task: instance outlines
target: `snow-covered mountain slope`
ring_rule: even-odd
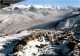
[[[74,55],[75,56],[79,56],[80,52],[80,28],[79,30],[80,26],[80,13],[78,8],[68,7],[53,7],[49,6],[35,5],[30,5],[26,6],[22,5],[19,6],[15,5],[16,6],[11,6],[3,9],[1,10],[0,11],[0,37],[1,35],[0,40],[0,56],[70,56]]]
[[[28,5],[29,8],[27,9],[23,8],[25,9],[21,9],[18,7],[27,7],[25,6],[20,6],[16,7],[18,6],[13,6],[6,8],[2,10],[0,10],[0,35],[12,34],[17,32],[21,30],[32,28],[34,28],[34,26],[41,25],[40,28],[44,28],[45,26],[46,25],[51,22],[55,22],[60,20],[63,19],[64,19],[64,17],[66,14],[71,12],[71,10],[64,10],[49,8],[48,9],[44,8],[40,9],[42,8],[36,8],[33,6]],[[42,6],[45,7],[47,6]],[[49,5],[48,7],[50,7]]]
[[[14,9],[16,7],[22,9],[28,9],[33,6],[33,7],[38,8],[52,8],[52,6],[48,5],[12,5],[9,7],[3,8],[6,9]]]
[[[39,9],[56,9],[59,10],[57,9],[62,10],[72,10],[70,11],[78,9],[70,6],[62,7],[56,6],[44,5],[11,5],[10,7],[2,8],[4,9],[11,10],[11,9],[15,10],[15,8],[22,9],[30,9],[28,8],[33,7]]]
[[[66,17],[66,19],[61,21],[60,23],[59,21],[59,23],[56,28],[56,29],[67,30],[76,31],[80,32],[80,12],[72,12],[72,16],[70,16]],[[75,14],[75,15],[74,16],[74,14]]]

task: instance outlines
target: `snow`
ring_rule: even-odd
[[[13,43],[10,44],[10,47],[9,45],[5,48],[2,46],[7,44],[5,43],[10,43],[9,40],[15,40],[23,38],[21,37],[29,34],[31,33],[26,30],[23,31],[22,31],[19,33],[11,35],[5,36],[5,38],[1,37],[0,38],[1,39],[0,44],[0,49],[1,55],[2,55],[6,56],[4,55],[7,54],[9,54],[12,50],[13,49],[15,44]],[[16,54],[23,56],[26,56],[24,55],[28,56],[32,56],[33,54],[31,53],[33,53],[37,54],[38,52],[38,48],[34,46],[36,46],[36,45],[40,46],[40,44],[44,44],[48,43],[44,41],[42,42],[37,41],[39,40],[36,40],[32,41],[28,42],[28,43],[25,47],[24,45],[24,49],[22,53],[22,51],[20,51]],[[26,53],[23,53],[24,51]],[[4,54],[2,53],[6,53]],[[44,39],[44,38],[43,37],[43,39]],[[27,49],[26,50],[26,48],[27,48]],[[4,51],[5,50],[7,51]],[[9,51],[9,52],[8,53],[8,51]]]
[[[51,54],[56,55],[57,50],[58,51],[62,50],[60,51],[64,54],[63,55],[69,51],[70,50],[67,46],[67,45],[69,42],[68,41],[63,39],[64,40],[59,40],[62,41],[62,44],[58,45],[55,44],[45,40],[45,36],[43,36],[43,41],[38,40],[40,39],[32,40],[28,42],[27,43],[24,47],[23,45],[23,49],[20,51],[14,53],[15,56],[17,54],[19,56],[32,56],[37,55],[38,56],[44,54],[48,54],[48,51],[50,55]],[[1,55],[10,54],[11,51],[12,53],[12,49],[13,49],[15,44],[16,44],[17,41],[14,43],[7,40],[9,39],[9,40],[16,39],[21,39],[23,35],[24,36],[34,32],[37,33],[39,32],[37,31],[32,30],[34,31],[30,30],[32,31],[23,30],[25,31],[22,31],[19,33],[11,35],[6,36],[5,40],[6,38],[6,40],[1,42],[0,43],[0,51]],[[53,33],[48,36],[54,36],[55,32],[57,35],[57,33],[64,33],[61,31],[56,31],[58,32],[54,31],[54,35]],[[45,45],[46,44],[48,45],[44,47],[42,48],[37,47],[41,45],[41,44]],[[70,52],[66,55],[71,56],[71,52]],[[67,37],[66,33],[64,34],[60,35],[62,34],[59,35],[61,36],[66,35]],[[73,32],[70,32],[70,33],[74,35]],[[53,42],[56,42],[54,41],[55,39],[54,39]],[[13,39],[12,37],[13,35]],[[4,48],[3,46],[4,44]],[[44,31],[43,30],[43,32],[44,32]],[[3,38],[3,40],[4,40],[4,39]],[[56,39],[56,40],[57,40],[58,39]],[[7,43],[7,44],[6,45],[6,43]],[[1,47],[2,47],[2,48],[1,49]],[[4,52],[4,50],[5,50],[5,51]],[[9,51],[9,52],[8,53],[8,51]],[[55,52],[55,51],[56,51],[56,52]]]
[[[14,34],[13,35],[2,36],[2,37],[0,37],[0,54],[1,56],[5,56],[5,54],[9,54],[12,50],[14,48],[14,46],[16,43],[10,42],[11,40],[21,40],[23,38],[23,36],[29,35],[31,32],[28,31],[27,30],[21,31],[20,33]],[[45,21],[46,22],[47,19],[47,22],[50,22],[56,20],[57,21],[57,20],[61,20],[62,17],[59,19],[58,18],[56,19],[56,17],[60,16],[60,15],[63,15],[63,13],[60,13],[61,11],[59,13],[56,12],[53,12],[51,11],[51,12],[49,11],[50,12],[49,14],[52,12],[52,13],[55,13],[50,15],[52,15],[52,18],[50,18],[51,16],[48,15],[48,16],[45,16],[41,14],[41,12],[38,11],[38,14],[29,11],[27,13],[32,13],[28,15],[28,14],[23,13],[23,10],[21,15],[23,15],[24,17],[23,19],[21,18],[21,21],[19,21],[20,20],[20,18],[19,19],[16,19],[12,21],[12,18],[11,21],[9,21],[7,18],[8,18],[8,17],[5,17],[6,19],[5,19],[1,21],[1,24],[5,23],[4,25],[6,24],[10,25],[7,22],[12,22],[13,23],[17,22],[17,21],[20,22],[19,24],[21,23],[22,24],[24,23],[24,26],[26,26],[27,27],[24,22],[23,23],[21,23],[22,22],[22,20],[26,21],[27,24],[27,21],[29,22],[28,20],[26,21],[26,20],[24,20],[24,18],[29,18],[29,20],[33,18],[25,17],[27,15],[29,16],[29,15],[35,15],[34,18],[38,18],[36,16],[44,17],[41,19],[42,20],[43,18],[47,18],[46,20],[43,20],[43,23]],[[40,55],[39,54],[43,54],[41,52],[38,52],[38,48],[37,47],[35,47],[37,45],[40,46],[40,44],[49,44],[49,42],[46,42],[43,37],[43,41],[41,42],[37,40],[29,41],[26,46],[25,45],[22,51],[17,52],[15,54],[18,54],[18,56],[21,55],[21,56],[34,56],[34,54]],[[61,21],[59,22],[58,26],[56,26],[57,29],[67,29],[70,28],[72,30],[75,28],[80,25],[80,24],[78,24],[76,23],[78,20],[80,20],[80,15],[76,16],[76,17],[68,18],[63,21]],[[10,9],[13,9],[14,10],[15,7],[21,8],[20,9],[27,9],[28,8],[29,9],[30,7],[33,6],[34,8],[38,8],[39,9],[39,8],[45,8],[46,9],[46,8],[56,9],[56,10],[59,9],[59,10],[65,10],[66,9],[66,10],[72,9],[70,7],[63,7],[64,8],[56,6],[56,7],[53,7],[49,5],[44,5],[43,7],[42,5],[26,5],[25,7],[24,5],[12,5],[12,6],[10,6],[9,8],[4,8],[4,9],[9,9],[10,8]],[[46,51],[48,50],[52,52],[53,50],[51,50],[50,48],[55,48],[55,49],[58,49],[61,48],[62,51],[64,55],[68,51],[70,50],[66,47],[67,41],[64,40],[62,45],[57,47],[51,47],[51,46],[47,48],[47,47],[45,51]],[[78,14],[79,12],[73,12],[65,16],[75,15],[75,14]],[[38,24],[38,22],[42,23],[41,21],[38,21],[37,23],[36,20],[34,22],[36,22],[36,23],[33,25],[32,26],[34,26],[35,24]],[[19,28],[17,26],[22,27],[22,28],[25,28],[20,25],[20,26],[18,25],[16,26],[17,29]],[[31,24],[28,25],[29,28],[29,25],[33,24],[32,22],[33,22],[33,20],[32,21],[30,21]],[[77,38],[80,39],[79,37],[80,35],[76,35]],[[54,16],[54,14],[59,16],[55,16],[55,17],[53,17]],[[10,16],[10,14],[9,14],[9,17],[12,17],[12,16]],[[15,15],[15,13],[11,15]],[[48,19],[52,21],[48,21]],[[14,16],[13,19],[16,17]],[[15,27],[13,29],[13,32]],[[71,55],[71,53],[68,54]],[[43,11],[45,12],[44,10],[42,11],[43,12]],[[48,27],[51,26],[49,25]],[[60,15],[58,15],[60,13]],[[25,16],[23,14],[25,14]],[[54,20],[53,18],[55,18]],[[15,25],[19,23],[17,23]],[[14,26],[14,24],[12,26]],[[10,27],[9,29],[11,29]],[[17,30],[15,30],[16,32]],[[4,14],[3,15],[5,16]],[[33,17],[33,16],[30,16]],[[42,26],[39,26],[42,27]],[[20,17],[20,15],[19,16]],[[1,18],[1,19],[3,19]],[[16,21],[14,22],[14,21]],[[4,26],[2,25],[2,26]],[[43,26],[45,26],[43,25]],[[7,28],[5,27],[5,28]],[[78,28],[80,28],[78,27]],[[8,32],[6,31],[6,32]],[[18,42],[16,41],[16,42]],[[47,10],[46,10],[47,11]],[[25,11],[24,11],[25,12]],[[64,11],[63,11],[64,12]],[[40,14],[39,13],[40,13]],[[45,13],[44,13],[45,14]],[[17,15],[17,14],[16,14]],[[38,14],[39,14],[39,15]],[[49,17],[49,18],[48,18]],[[52,19],[53,19],[53,20]],[[44,50],[43,50],[44,51]],[[9,52],[8,52],[9,51]],[[3,54],[4,53],[4,54]]]
[[[15,9],[13,8],[17,7],[21,9],[29,8],[28,9],[32,6],[39,9],[40,8],[52,8],[52,6],[48,5],[11,5],[9,8]],[[3,9],[8,9],[6,8],[5,8]]]
[[[23,49],[25,49],[19,52],[15,53],[16,54],[23,56],[33,56],[33,54],[35,54],[39,55],[41,53],[38,53],[38,48],[34,46],[36,46],[36,45],[40,46],[40,44],[49,44],[49,42],[46,42],[44,39],[44,37],[42,42],[38,41],[38,39],[27,42],[29,43],[25,46],[24,47]],[[23,52],[24,52],[24,53],[23,54]]]
[[[80,15],[75,16],[76,14],[80,14],[80,12],[77,11],[77,12],[74,13],[74,12],[73,12],[68,15],[68,18],[66,17],[67,19],[65,19],[63,21],[59,22],[59,24],[57,25],[56,29],[62,29],[63,31],[65,28],[67,30],[71,29],[71,31],[76,31],[77,28],[79,29],[79,25],[80,25],[79,22],[80,21]],[[70,17],[70,16],[73,16],[73,17]],[[70,18],[69,17],[70,17]]]
[[[22,8],[24,9],[20,8],[22,9],[18,8],[16,11],[15,9],[18,5],[16,5],[6,8],[4,9],[6,10],[1,10],[0,13],[0,18],[1,18],[0,22],[1,20],[0,24],[0,28],[1,34],[0,35],[13,34],[21,30],[32,28],[34,28],[34,26],[40,25],[42,25],[37,28],[44,28],[45,26],[47,27],[45,28],[50,28],[46,26],[46,24],[47,26],[50,22],[54,22],[51,24],[55,24],[56,21],[59,21],[63,19],[64,15],[70,12],[71,11],[64,11],[55,9],[57,10],[55,10],[52,8],[49,7],[51,6],[47,5],[43,6],[43,7],[44,8],[40,9],[35,8],[38,7],[38,5],[32,5],[35,9],[34,11],[32,10],[33,11],[28,10],[30,9],[31,5],[30,5],[25,5],[26,8]],[[47,9],[44,7],[48,7],[51,9]],[[21,5],[18,6],[20,7],[24,7],[23,5],[19,6]],[[26,6],[30,7],[27,9],[27,7]],[[39,5],[41,6],[43,5]]]
[[[62,51],[63,55],[64,54],[69,51],[69,50],[66,45],[68,42],[64,40],[62,45],[60,47]]]
[[[75,35],[77,39],[79,39],[80,42],[80,33],[79,35]]]
[[[0,41],[0,43],[3,42],[4,42],[15,39],[21,39],[23,35],[24,36],[29,34],[28,31],[25,30],[17,34],[10,35],[2,37],[0,37],[0,39],[3,41]]]
[[[5,56],[5,54],[0,53],[0,56]]]
[[[52,6],[48,5],[32,5],[36,8],[52,8]]]
[[[72,11],[76,8],[68,6],[64,7],[57,6],[45,5],[11,5],[10,7],[2,8],[5,9],[10,9],[8,8],[12,9],[10,8],[14,9],[16,7],[22,9],[28,9],[32,6],[35,8],[39,9],[42,8],[49,9],[49,8],[62,10],[71,10]]]
[[[23,38],[23,36],[25,36],[31,33],[26,30],[23,31],[22,31],[19,33],[11,35],[5,36],[3,37],[5,38],[1,37],[0,38],[0,51],[1,55],[2,53],[9,54],[12,50],[14,47],[14,46],[17,42],[14,43],[13,41],[12,43],[9,41],[14,40],[19,40]],[[4,44],[5,47],[3,47]],[[9,51],[9,52],[8,53],[8,51]],[[3,55],[4,55],[5,54],[3,54]]]

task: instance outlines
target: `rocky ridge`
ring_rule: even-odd
[[[25,37],[21,40],[19,41],[18,42],[15,46],[11,54],[9,54],[9,56],[12,55],[16,55],[17,56],[22,55],[20,56],[24,55],[28,55],[32,56],[30,55],[37,56],[43,56],[46,55],[44,56],[48,55],[55,56],[53,55],[58,56],[56,55],[63,56],[68,56],[66,55],[70,56],[74,56],[78,55],[79,56],[80,54],[80,39],[77,39],[75,35],[80,34],[79,32],[74,32],[76,33],[69,31],[60,31],[46,30],[31,30],[32,34],[31,34],[27,36],[23,36]],[[35,43],[32,44],[33,41]],[[25,50],[28,52],[23,51]],[[34,51],[36,52],[31,52]],[[37,45],[36,43],[37,41]],[[31,42],[31,45],[30,43]],[[35,51],[36,50],[38,51]]]

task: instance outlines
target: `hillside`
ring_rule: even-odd
[[[37,5],[35,6],[30,5],[32,6],[28,5],[29,6],[21,6],[23,5],[19,6],[15,6],[17,5],[9,7],[8,8],[4,8],[4,9],[0,11],[0,35],[7,34],[12,34],[17,32],[21,30],[33,28],[36,28],[33,26],[42,25],[38,28],[44,28],[46,24],[49,24],[50,22],[54,22],[58,21],[62,19],[64,19],[64,17],[66,14],[71,12],[72,10],[73,9],[67,10],[69,9],[68,7],[65,11],[65,8],[61,9],[58,7],[57,6],[55,10],[55,7],[46,6],[38,7]]]
[[[4,8],[0,10],[0,56],[79,56],[80,54],[80,13],[79,8],[69,7],[71,6],[63,7],[56,6],[44,5],[46,6],[38,5],[25,5],[27,6],[21,5],[12,5],[12,6]]]

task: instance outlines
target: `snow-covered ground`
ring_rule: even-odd
[[[23,31],[22,31],[19,33],[11,35],[4,36],[0,37],[0,41],[1,39],[0,44],[0,53],[7,54],[11,53],[11,52],[14,47],[14,45],[18,42],[15,40],[22,40],[20,39],[24,38],[22,37],[27,35],[31,33],[26,30],[25,30]]]
[[[80,43],[76,41],[76,40],[80,41],[79,39],[75,39],[77,38],[73,35],[76,34],[74,32],[62,31],[47,30],[30,30],[30,32],[33,32],[31,34],[27,33],[30,35],[26,35],[26,37],[25,36],[22,40],[21,38],[22,41],[19,42],[17,41],[18,44],[15,43],[17,42],[14,42],[12,43],[9,41],[11,44],[10,43],[11,47],[12,48],[10,48],[9,44],[6,45],[8,45],[7,47],[5,46],[6,50],[5,48],[6,51],[3,50],[2,54],[14,55],[19,56],[36,56],[34,55],[38,56],[43,55],[41,56],[47,55],[45,56],[49,55],[53,56],[51,55],[55,56],[59,55],[60,56],[66,55],[71,56],[73,52],[73,54],[74,55],[75,54],[76,55],[80,55],[78,53],[74,53],[75,52],[80,52],[76,49],[74,48],[79,46],[76,45],[79,45],[80,47]],[[30,39],[31,40],[27,42],[26,45],[22,45],[25,43],[22,43],[25,39],[26,41],[29,40],[29,39],[26,39],[27,37],[30,38]],[[32,41],[31,38],[35,37],[37,38],[33,40]],[[8,50],[9,52],[5,52]],[[13,50],[11,52],[9,50]],[[33,37],[31,37],[32,35]],[[6,48],[8,47],[9,47],[9,48]],[[34,33],[36,34],[33,34]],[[70,45],[72,46],[69,46]]]
[[[79,30],[80,26],[80,11],[78,11],[78,8],[68,7],[62,7],[54,6],[54,7],[47,5],[44,6],[40,5],[25,5],[27,6],[21,5],[13,5],[9,7],[7,7],[5,8],[0,10],[0,37],[1,35],[0,40],[0,56],[5,56],[11,54],[11,55],[15,55],[20,56],[18,55],[25,56],[45,56],[49,55],[47,56],[59,55],[64,56],[62,55],[66,56],[65,55],[71,56],[72,52],[74,52],[76,50],[79,49],[78,46],[76,45],[75,45],[76,47],[77,46],[77,49],[73,48],[75,49],[73,50],[69,48],[76,43],[78,41],[79,47],[80,45],[80,28]],[[23,49],[19,51],[15,52],[12,50],[16,50],[14,49],[18,47],[16,47],[18,42],[20,43],[18,44],[24,44],[23,40],[25,39],[25,41],[28,42],[26,41],[32,36],[28,36],[33,34],[35,35],[37,35],[35,34],[39,35],[37,37],[38,39],[29,41],[24,47],[23,45]],[[42,40],[43,41],[38,41],[42,39],[39,39],[41,37],[39,33],[43,34],[44,32],[45,31],[47,36],[45,36],[45,33]],[[36,28],[41,29],[47,29],[45,30],[39,30],[41,31],[31,30],[34,29],[38,29]],[[47,39],[51,41],[45,41],[46,37],[49,37],[49,38]],[[27,38],[23,36],[25,36],[30,37],[27,39],[24,38]],[[22,41],[23,43],[22,43],[18,41]],[[71,46],[69,46],[71,43],[72,45]],[[41,48],[41,44],[42,46],[43,48]],[[55,30],[60,30],[58,31],[57,31]],[[15,53],[10,53],[13,52]],[[59,31],[61,30],[63,31]],[[45,47],[43,47],[44,45]],[[26,30],[27,29],[29,30]],[[47,30],[48,29],[50,30]],[[71,52],[68,52],[69,51]]]

